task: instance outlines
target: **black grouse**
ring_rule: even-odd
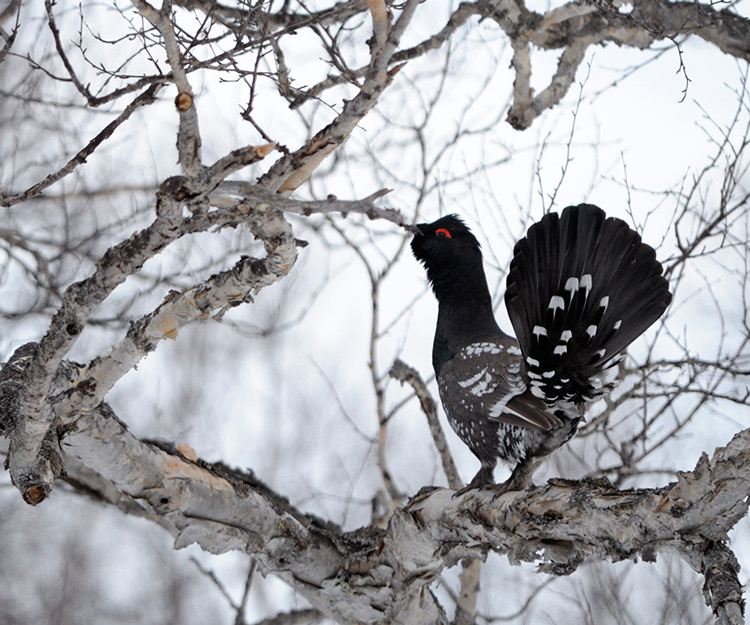
[[[498,458],[517,465],[504,490],[525,489],[539,461],[573,437],[588,404],[614,388],[625,349],[662,315],[672,298],[654,251],[623,220],[607,217],[602,209],[588,203],[565,208],[560,215],[551,212],[529,228],[526,236],[515,245],[505,293],[506,306],[517,340],[502,331],[496,323],[478,241],[460,218],[450,214],[432,223],[413,226],[412,252],[424,265],[439,306],[432,356],[440,397],[451,427],[482,463],[470,487],[493,484],[493,474]]]

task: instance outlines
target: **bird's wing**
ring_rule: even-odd
[[[485,416],[488,420],[534,429],[549,430],[560,426],[562,421],[549,410],[544,402],[531,394],[521,372],[521,353],[514,341],[505,339],[496,341],[473,343],[462,348],[441,369],[438,381],[442,401],[457,417],[462,413]]]

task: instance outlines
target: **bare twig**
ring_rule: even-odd
[[[145,0],[134,0],[134,4],[140,14],[150,22],[159,32],[162,36],[169,64],[172,71],[172,79],[178,89],[178,94],[174,100],[178,111],[180,120],[177,141],[178,152],[181,166],[187,176],[196,176],[201,170],[201,138],[193,91],[188,80],[178,42],[171,21],[171,2],[164,2],[161,9],[157,10]]]
[[[162,85],[154,84],[132,101],[123,112],[119,115],[100,132],[83,148],[59,170],[47,176],[41,181],[22,192],[14,193],[0,193],[0,206],[11,206],[36,196],[53,184],[67,176],[79,166],[86,162],[87,158],[125,122],[140,108],[154,103]]]
[[[396,360],[388,374],[402,383],[408,383],[413,389],[416,396],[427,419],[435,446],[439,454],[450,489],[460,489],[463,485],[454,462],[441,426],[439,422],[435,403],[417,371],[400,360]]]

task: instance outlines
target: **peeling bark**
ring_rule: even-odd
[[[512,563],[535,562],[543,572],[566,576],[588,560],[655,560],[665,551],[676,554],[705,576],[707,602],[726,623],[740,623],[743,607],[736,560],[726,544],[727,532],[747,514],[750,495],[750,429],[739,433],[710,459],[704,454],[693,471],[681,473],[676,482],[659,488],[618,490],[605,481],[552,480],[546,485],[498,495],[492,488],[458,494],[450,489],[426,488],[394,512],[386,529],[367,527],[351,532],[300,511],[249,474],[186,457],[170,445],[137,440],[104,403],[93,411],[61,424],[65,432],[61,445],[66,457],[73,458],[88,470],[66,478],[77,485],[91,483],[90,492],[102,491],[101,479],[123,494],[126,509],[157,522],[173,534],[176,549],[195,543],[213,554],[237,549],[253,556],[266,572],[279,576],[325,614],[341,623],[448,623],[429,587],[444,569],[467,559],[484,558],[490,550],[507,556]],[[100,498],[112,503],[112,492]]]

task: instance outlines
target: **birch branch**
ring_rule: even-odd
[[[278,576],[308,599],[314,607],[339,623],[448,623],[427,587],[443,570],[467,558],[482,558],[491,550],[508,556],[511,562],[538,562],[540,572],[567,575],[589,559],[654,561],[662,551],[675,553],[706,576],[707,598],[714,610],[737,614],[743,607],[735,567],[723,565],[735,561],[726,544],[727,532],[747,514],[750,491],[750,430],[742,431],[709,459],[704,454],[694,471],[681,473],[676,483],[653,489],[617,490],[606,482],[557,480],[527,491],[498,494],[492,489],[473,490],[457,496],[451,489],[426,489],[396,511],[385,531],[367,527],[347,534],[334,525],[301,513],[250,475],[187,457],[168,446],[157,447],[133,437],[104,403],[95,410],[64,423],[63,451],[108,479],[128,497],[141,502],[150,517],[173,533],[176,549],[195,543],[213,554],[237,549],[253,556],[264,571]]]
[[[401,64],[409,60],[420,57],[430,51],[438,49],[449,40],[451,36],[473,16],[481,13],[477,5],[464,2],[453,13],[446,24],[440,31],[414,46],[395,52],[391,60],[391,66]],[[307,101],[318,96],[330,88],[347,82],[347,78],[341,74],[330,76],[306,90],[297,90],[295,97],[290,104],[291,109],[298,108]],[[350,72],[356,78],[360,78],[366,75],[368,67],[364,66]]]
[[[62,360],[75,343],[95,309],[121,284],[131,275],[139,271],[147,260],[161,252],[175,240],[188,233],[206,230],[217,224],[217,214],[199,216],[189,221],[182,217],[182,207],[191,200],[200,204],[207,188],[185,178],[175,177],[164,182],[157,196],[155,221],[148,227],[108,250],[99,260],[95,271],[91,276],[68,287],[47,332],[25,364],[18,398],[19,410],[18,423],[11,433],[11,452],[9,463],[12,480],[28,503],[38,503],[48,496],[55,479],[62,473],[62,465],[56,450],[55,417],[49,401],[53,379]],[[266,232],[260,222],[249,218],[250,212],[246,206],[244,211],[222,212],[225,222],[234,225],[248,219],[262,236],[275,242],[268,257],[257,265],[242,263],[234,269],[239,281],[230,280],[226,275],[221,289],[215,290],[213,285],[200,293],[206,302],[216,302],[207,293],[227,295],[225,305],[234,305],[237,300],[228,296],[228,287],[246,296],[249,290],[260,286],[270,276],[275,281],[286,275],[296,259],[296,250],[291,230],[271,228]],[[141,350],[136,342],[125,343],[106,361],[110,366],[103,368],[94,367],[95,378],[89,378],[78,390],[86,399],[81,406],[76,406],[77,398],[72,398],[63,408],[76,412],[94,407],[102,400],[106,391],[148,351]],[[203,309],[189,307],[190,295],[177,300],[154,316],[153,324],[145,324],[153,337],[168,337],[182,324],[192,319],[189,312]],[[248,267],[261,268],[267,272],[262,280],[251,280],[255,273]],[[220,161],[219,173],[235,170],[226,162]],[[278,223],[264,214],[263,224]],[[255,150],[254,157],[261,158],[265,150]],[[209,176],[203,185],[218,184]],[[240,162],[245,163],[248,157],[243,152]],[[245,290],[237,282],[247,282]]]
[[[354,201],[328,200],[321,202],[306,202],[284,198],[254,185],[229,181],[220,184],[211,201],[224,207],[222,213],[207,220],[192,219],[185,222],[183,232],[205,231],[212,227],[236,223],[237,215],[241,215],[245,224],[265,245],[267,256],[262,259],[243,256],[231,269],[217,274],[202,283],[184,291],[170,293],[156,310],[132,324],[126,336],[105,356],[98,357],[83,370],[63,402],[55,408],[60,415],[78,414],[94,409],[117,382],[164,339],[175,339],[182,328],[193,321],[211,316],[219,320],[227,310],[248,301],[262,289],[283,279],[296,262],[298,241],[280,211],[306,215],[336,211],[345,214],[356,212],[365,214],[372,219],[385,219],[404,227],[408,226],[399,211],[376,207],[372,202],[385,194],[387,190],[376,192],[364,200]],[[238,201],[226,197],[225,193],[239,194],[244,198]]]
[[[246,201],[263,201],[285,212],[306,216],[314,214],[324,214],[339,213],[345,216],[351,214],[364,214],[371,220],[378,219],[389,221],[403,228],[408,228],[410,224],[401,212],[395,209],[378,207],[374,202],[388,194],[390,189],[382,189],[360,200],[343,200],[333,197],[323,200],[297,200],[284,197],[279,194],[270,192],[260,186],[240,181],[224,181],[217,188],[215,193],[211,195],[211,202],[217,205],[232,205],[237,201],[233,198],[242,198]]]
[[[373,107],[382,93],[386,89],[400,69],[399,65],[388,70],[391,59],[396,51],[404,31],[410,22],[419,0],[407,0],[398,19],[390,30],[389,35],[382,46],[374,46],[366,77],[359,92],[344,104],[342,112],[329,124],[317,133],[305,146],[279,160],[259,181],[260,186],[288,195],[304,183],[325,158],[346,141],[356,126]],[[376,30],[382,30],[382,16],[378,9],[378,16],[374,23]]]
[[[54,417],[48,400],[54,377],[63,358],[74,344],[93,312],[106,297],[131,274],[139,270],[148,259],[162,250],[180,236],[181,213],[173,207],[180,203],[169,193],[178,194],[182,189],[174,189],[165,183],[157,207],[157,218],[149,227],[133,235],[129,239],[110,249],[99,259],[96,270],[89,278],[71,285],[65,291],[61,305],[51,321],[50,326],[25,368],[23,386],[19,396],[19,425],[12,431],[10,465],[11,477],[28,503],[39,503],[50,491],[54,480],[62,470],[57,454],[44,452],[49,445],[45,440],[56,437],[52,429]]]
[[[0,193],[0,206],[9,207],[37,196],[49,187],[70,174],[78,167],[86,162],[87,158],[92,155],[101,144],[112,136],[114,132],[130,118],[135,111],[144,106],[152,104],[163,85],[154,84],[133,100],[120,115],[119,115],[103,129],[80,150],[60,169],[48,175],[44,179],[21,192],[13,193]]]
[[[373,41],[372,45],[373,55],[379,55],[384,49],[389,35],[390,23],[388,16],[388,11],[384,0],[368,0],[368,4],[373,23]]]
[[[698,550],[699,558],[699,564],[696,568],[704,575],[705,581],[703,588],[704,597],[707,605],[711,607],[713,612],[717,619],[717,625],[744,625],[745,602],[742,596],[743,588],[739,581],[740,566],[734,553],[722,542],[709,541],[704,549]]]
[[[400,360],[396,360],[390,370],[389,375],[400,382],[409,384],[413,389],[416,396],[419,400],[422,410],[427,418],[434,443],[439,455],[450,489],[460,489],[463,485],[449,449],[447,441],[437,416],[437,408],[435,402],[429,393],[426,386],[417,371]]]
[[[185,174],[191,177],[198,175],[201,171],[201,139],[198,118],[194,100],[194,95],[183,66],[182,56],[172,23],[171,12],[171,1],[164,1],[160,10],[156,9],[145,0],[134,0],[133,4],[141,15],[155,27],[162,37],[169,65],[171,69],[171,77],[178,90],[178,94],[175,99],[175,105],[179,114],[179,127],[177,139],[177,145],[180,164]]]
[[[542,14],[529,10],[524,3],[513,0],[482,1],[462,2],[442,29],[413,47],[394,53],[389,61],[392,66],[420,56],[445,44],[457,30],[473,16],[495,21],[508,37],[514,51],[513,68],[516,73],[513,104],[508,115],[508,122],[519,130],[525,129],[542,113],[558,104],[573,83],[579,66],[590,46],[612,42],[618,45],[644,49],[661,40],[690,35],[699,37],[738,59],[750,60],[750,20],[728,9],[719,12],[713,5],[661,0],[637,0],[630,13],[620,11],[621,2],[572,1]],[[532,71],[529,44],[548,50],[560,50],[558,69],[549,84],[536,98],[530,88]],[[318,97],[328,89],[346,82],[347,76],[335,74],[305,90],[297,92],[291,105],[294,109],[311,98]],[[352,71],[354,77],[364,77],[370,69],[368,65]]]
[[[19,386],[17,426],[9,430],[12,443],[9,464],[12,480],[29,504],[44,501],[63,469],[56,443],[55,424],[59,418],[71,418],[94,409],[117,382],[164,339],[174,339],[182,327],[196,320],[212,316],[219,320],[229,308],[251,300],[253,294],[285,277],[296,262],[298,242],[282,212],[290,212],[304,215],[333,212],[366,214],[370,219],[385,219],[405,228],[408,224],[400,212],[373,204],[388,191],[379,191],[362,200],[346,201],[332,199],[320,202],[303,202],[286,198],[257,186],[239,182],[220,182],[222,177],[266,155],[273,145],[237,150],[204,170],[199,180],[177,177],[166,180],[157,195],[156,209],[157,217],[152,225],[107,251],[98,262],[94,275],[69,287],[47,333],[38,346],[24,360],[23,376],[15,380]],[[189,289],[169,294],[157,309],[132,324],[126,336],[105,356],[97,357],[72,380],[63,401],[58,401],[52,410],[50,388],[61,361],[73,345],[95,309],[122,282],[140,269],[147,260],[162,251],[173,241],[185,235],[243,223],[264,243],[266,255],[263,259],[243,257],[232,267]],[[210,203],[217,207],[210,211],[199,208]],[[182,217],[185,206],[193,216]]]
[[[55,409],[67,418],[94,409],[117,382],[164,339],[176,339],[181,328],[194,321],[212,316],[218,321],[228,309],[248,301],[262,289],[283,279],[295,264],[297,256],[297,242],[288,223],[277,209],[261,206],[254,209],[243,207],[249,213],[245,222],[253,233],[265,243],[267,257],[260,259],[244,256],[230,269],[212,276],[201,284],[181,292],[171,292],[157,309],[132,324],[126,336],[105,356],[96,358],[82,373],[64,401]]]

